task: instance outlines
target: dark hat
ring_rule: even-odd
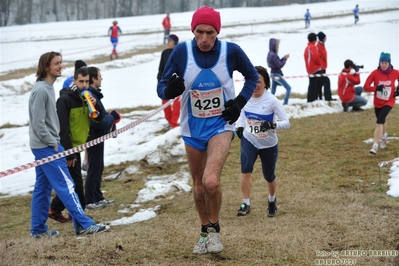
[[[81,60],[76,60],[75,63],[75,70],[76,70],[82,67],[87,66],[85,62]]]
[[[317,35],[317,36],[319,40],[319,41],[323,41],[326,36],[323,32],[319,32]]]
[[[176,35],[172,34],[170,34],[167,38],[167,40],[173,40],[176,46],[178,44],[179,40],[179,39]]]
[[[391,57],[390,53],[386,53],[382,52],[380,55],[379,62],[386,62],[391,63]]]
[[[221,25],[221,20],[220,13],[216,11],[211,7],[205,6],[202,7],[197,9],[194,13],[192,18],[191,27],[192,32],[194,31],[197,25],[201,24],[205,24],[210,25],[214,27],[218,33],[220,33]]]
[[[309,35],[308,33],[308,41],[311,42],[316,41],[317,37],[318,36],[314,33],[310,33]]]

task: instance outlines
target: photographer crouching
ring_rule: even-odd
[[[340,74],[338,80],[338,94],[342,102],[344,112],[347,112],[349,107],[352,107],[352,111],[364,111],[361,107],[367,104],[367,100],[359,95],[364,91],[362,86],[354,86],[360,84],[360,80],[359,69],[364,67],[363,66],[359,66],[355,64],[350,60],[346,60],[344,63],[344,68]]]

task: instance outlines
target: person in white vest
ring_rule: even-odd
[[[201,225],[200,238],[193,250],[194,254],[217,253],[222,251],[223,247],[220,235],[220,227],[219,220],[222,198],[220,179],[223,166],[227,157],[231,142],[234,135],[235,123],[239,116],[241,110],[252,95],[259,77],[257,72],[245,53],[237,44],[219,40],[217,37],[221,29],[220,13],[210,7],[204,6],[195,11],[192,18],[191,29],[194,35],[194,39],[177,45],[173,50],[166,65],[161,79],[157,87],[158,96],[164,100],[181,97],[181,134],[184,141],[189,166],[193,181],[194,202],[199,216]],[[235,70],[239,71],[246,78],[242,89],[236,98],[232,75]]]

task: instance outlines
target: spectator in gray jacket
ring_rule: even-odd
[[[281,60],[278,55],[278,51],[280,40],[272,38],[269,41],[269,52],[267,56],[267,63],[271,70],[271,75],[272,81],[271,92],[273,95],[275,94],[277,85],[283,86],[286,90],[284,101],[284,105],[288,104],[288,101],[290,96],[291,88],[284,78],[281,70],[284,66],[286,62],[289,57],[289,54],[286,54]]]

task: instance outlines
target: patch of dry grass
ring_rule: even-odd
[[[375,121],[372,109],[362,112],[351,112],[291,120],[291,129],[279,132],[279,156],[276,174],[278,179],[278,215],[273,218],[266,218],[267,186],[261,175],[260,162],[256,163],[251,200],[252,213],[245,217],[237,217],[236,213],[241,201],[239,185],[240,168],[239,161],[239,140],[234,140],[222,175],[223,201],[220,220],[222,229],[221,233],[225,250],[219,254],[198,256],[190,254],[198,238],[200,228],[191,193],[178,194],[173,198],[165,197],[158,201],[145,204],[143,208],[161,205],[157,217],[148,221],[120,226],[113,226],[109,232],[77,239],[70,224],[62,224],[49,220],[49,228],[61,231],[57,238],[33,240],[29,237],[30,217],[30,196],[0,199],[1,214],[0,249],[0,265],[57,265],[67,263],[71,265],[287,265],[314,265],[315,259],[332,258],[316,256],[316,251],[375,250],[397,250],[399,246],[398,224],[399,218],[398,199],[386,196],[389,167],[381,168],[382,184],[380,188],[377,162],[398,157],[399,141],[392,140],[386,149],[375,156],[367,155],[371,145],[362,141],[372,137]],[[116,212],[135,201],[137,192],[143,187],[146,176],[176,173],[184,163],[171,162],[163,165],[149,165],[145,160],[107,167],[105,175],[122,171],[133,164],[141,170],[134,174],[123,174],[120,179],[102,183],[107,197],[115,199],[117,203],[102,210],[88,211],[97,222],[105,222],[132,215]],[[343,258],[357,259],[357,265],[384,265],[399,262],[397,257],[352,256]],[[398,109],[394,108],[387,120],[390,135],[399,134]]]

